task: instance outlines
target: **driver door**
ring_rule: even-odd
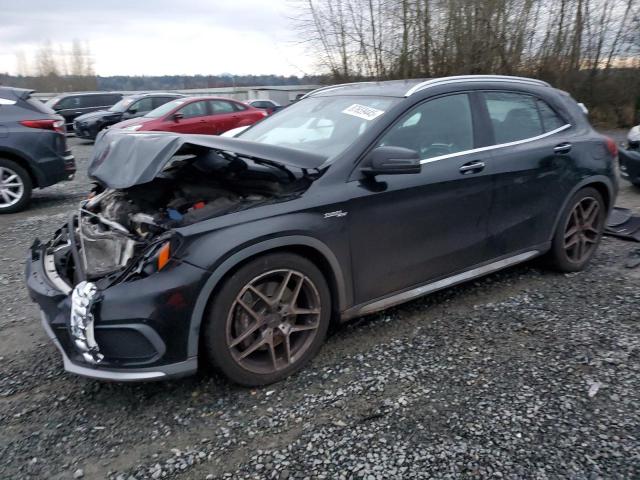
[[[364,177],[351,181],[352,197],[349,208],[350,243],[353,263],[354,289],[356,305],[365,302],[456,274],[488,259],[488,221],[492,192],[490,170],[490,155],[486,152],[475,152],[474,117],[469,94],[454,94],[429,100],[416,106],[403,116],[383,136],[377,146],[397,146],[419,151],[422,165],[421,174],[379,175],[372,179]]]
[[[124,113],[123,116],[123,120],[140,117],[153,110],[153,97],[148,97],[137,101],[130,105]]]
[[[179,133],[198,134],[205,134],[209,133],[208,123],[206,118],[208,114],[208,110],[206,100],[202,100],[189,103],[177,111],[183,117],[174,119],[172,114],[167,120],[166,130]]]

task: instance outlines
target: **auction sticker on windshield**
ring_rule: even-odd
[[[384,111],[370,107],[358,104],[353,104],[341,112],[343,113],[365,119],[366,120],[372,120],[376,118],[384,113]]]

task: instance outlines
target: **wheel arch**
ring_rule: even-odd
[[[338,313],[346,308],[348,297],[344,273],[337,258],[327,245],[313,237],[299,236],[287,236],[266,240],[247,247],[234,254],[221,263],[211,274],[198,295],[191,317],[188,344],[188,356],[193,357],[198,355],[202,327],[209,301],[226,277],[246,263],[258,257],[271,253],[285,251],[299,254],[314,263],[324,275],[330,290],[332,297],[333,318],[338,318]]]
[[[36,171],[32,167],[32,163],[30,159],[23,155],[17,153],[11,150],[4,149],[0,149],[0,158],[10,160],[15,162],[23,168],[28,173],[32,183],[33,187],[38,187],[41,183],[38,178]]]

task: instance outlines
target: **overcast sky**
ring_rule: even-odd
[[[267,74],[300,75],[314,72],[313,62],[293,34],[289,17],[296,13],[289,0],[110,0],[106,1],[38,0],[0,0],[0,72],[16,73],[16,53],[22,50],[30,60],[39,46],[47,40],[51,41],[55,49],[62,45],[68,48],[74,39],[88,42],[95,64],[96,73],[103,76],[113,75],[212,74],[228,73],[239,74]]]

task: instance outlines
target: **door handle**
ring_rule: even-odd
[[[558,154],[562,154],[567,153],[571,150],[572,146],[572,144],[568,142],[564,142],[559,144],[554,147],[554,153]]]
[[[473,161],[462,165],[459,169],[460,173],[465,174],[475,173],[479,173],[481,171],[485,168],[485,163],[481,161]]]

